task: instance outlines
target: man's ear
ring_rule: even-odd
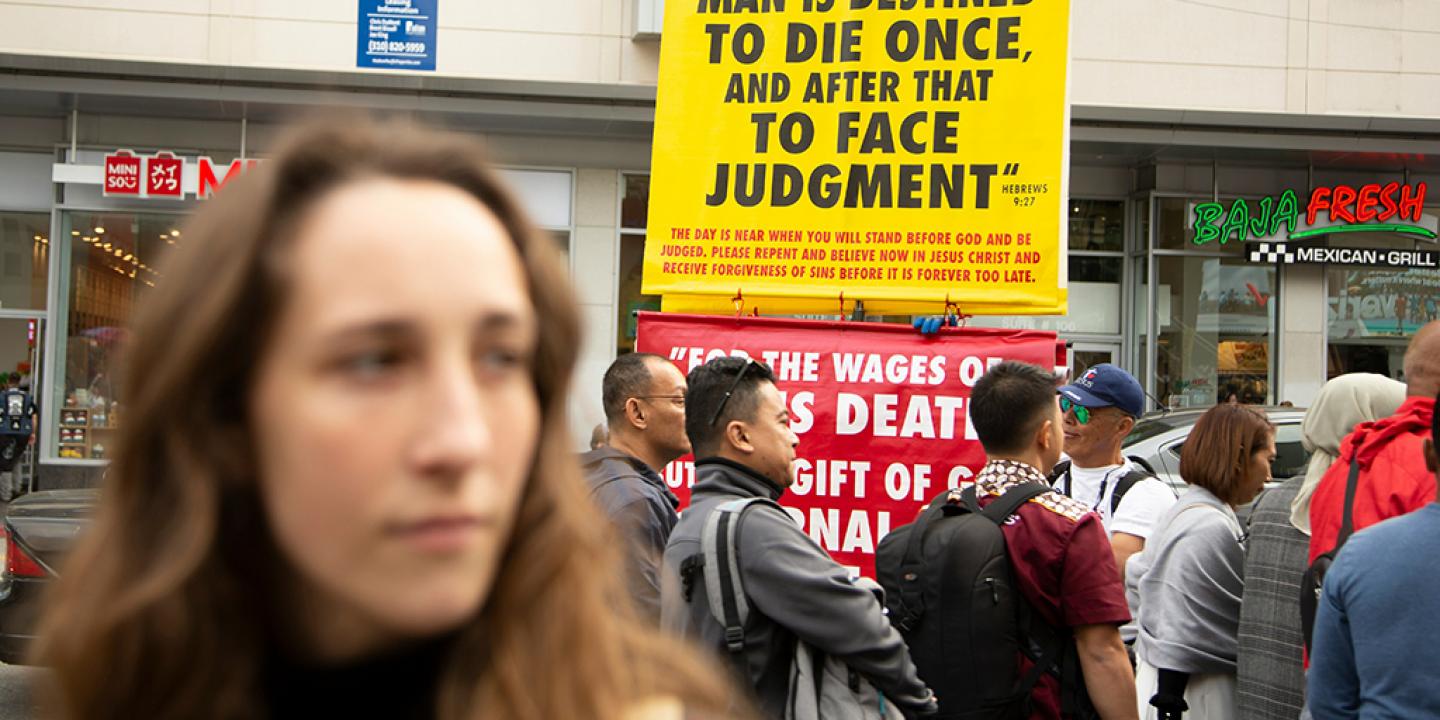
[[[646,428],[648,421],[643,405],[638,399],[633,397],[626,400],[625,413],[627,421],[634,427],[642,430]]]
[[[1424,440],[1424,450],[1427,469],[1433,473],[1440,472],[1440,448],[1437,447],[1432,437]]]
[[[736,450],[747,454],[755,451],[755,447],[748,435],[748,429],[742,421],[732,420],[725,426],[725,442]]]
[[[1052,419],[1045,419],[1042,423],[1037,432],[1035,439],[1040,449],[1045,450],[1049,450],[1053,439],[1053,430],[1056,422]]]
[[[1120,420],[1117,424],[1119,430],[1122,437],[1127,435],[1133,430],[1136,425],[1136,420],[1134,417],[1127,415],[1122,415]]]

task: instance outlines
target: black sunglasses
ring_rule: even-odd
[[[747,360],[746,364],[742,367],[729,387],[709,422],[709,426],[713,427],[721,416],[726,405],[751,366],[756,364],[754,360]]]

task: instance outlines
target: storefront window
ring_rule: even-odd
[[[1123,272],[1123,257],[1093,257],[1072,255],[1069,259],[1068,314],[1064,316],[981,316],[970,319],[969,325],[980,327],[1047,330],[1067,334],[1085,334],[1118,335],[1121,330],[1121,279]]]
[[[1172,407],[1204,406],[1229,400],[1259,404],[1268,402],[1270,396],[1271,341],[1276,314],[1275,286],[1276,272],[1273,266],[1248,265],[1240,259],[1196,256],[1162,256],[1157,258],[1158,322],[1155,383],[1158,397]]]
[[[161,280],[155,266],[168,248],[182,242],[178,215],[109,212],[103,213],[73,212],[64,214],[62,226],[68,239],[68,284],[65,311],[59,318],[58,338],[62,338],[56,365],[61,375],[52,407],[60,408],[49,417],[61,459],[103,459],[112,447],[114,431],[122,421],[124,398],[117,380],[119,359],[136,302]]]
[[[1068,314],[1064,316],[985,316],[973,318],[969,324],[979,327],[1050,330],[1066,335],[1078,334],[1115,336],[1121,333],[1121,309],[1123,265],[1125,201],[1121,200],[1089,200],[1075,199],[1070,204],[1068,278]]]
[[[1326,269],[1328,344],[1328,377],[1355,372],[1370,372],[1396,378],[1402,378],[1403,358],[1410,339],[1421,326],[1440,317],[1440,273],[1433,269],[1332,266]],[[1345,237],[1344,246],[1390,249],[1431,249],[1432,245],[1387,235],[1360,233]]]
[[[50,216],[45,213],[0,213],[0,309],[44,309],[46,305],[50,240]]]
[[[1109,251],[1120,252],[1124,250],[1124,215],[1125,205],[1123,201],[1071,199],[1068,247],[1073,251]]]
[[[1211,202],[1210,198],[1163,197],[1156,200],[1157,231],[1155,248],[1166,250],[1202,251],[1212,253],[1225,253],[1240,256],[1244,254],[1244,243],[1237,241],[1233,234],[1223,242],[1216,240],[1199,245],[1195,244],[1194,209],[1197,204]],[[1246,204],[1252,217],[1258,216],[1261,208],[1257,202],[1247,200]],[[1228,211],[1233,200],[1222,198],[1221,203]]]
[[[621,231],[617,278],[618,278],[616,340],[617,355],[634,352],[637,330],[637,312],[644,310],[660,311],[661,296],[641,294],[648,203],[649,177],[645,175],[625,175],[622,180],[624,193],[621,202]]]

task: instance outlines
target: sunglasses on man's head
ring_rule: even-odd
[[[1081,424],[1088,424],[1091,418],[1091,409],[1074,402],[1068,397],[1061,395],[1059,402],[1062,413],[1068,413],[1073,409],[1076,420]]]
[[[721,416],[726,405],[750,367],[756,363],[752,360],[748,360],[740,370],[719,404],[709,422],[709,426],[713,427]]]

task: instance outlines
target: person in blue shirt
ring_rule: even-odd
[[[1436,599],[1440,597],[1440,574],[1435,571],[1433,548],[1440,547],[1440,503],[1431,503],[1410,514],[1388,520],[1354,535],[1344,546],[1325,579],[1315,630],[1308,682],[1310,708],[1315,720],[1440,717],[1440,644],[1435,641],[1440,622]],[[1432,437],[1424,442],[1426,467],[1440,480],[1440,413],[1433,421]]]

